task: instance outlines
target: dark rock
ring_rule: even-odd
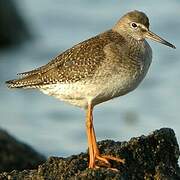
[[[46,158],[35,151],[30,147],[21,142],[18,141],[11,136],[6,132],[4,130],[0,130],[0,172],[7,171],[11,171],[15,169],[18,170],[30,169],[37,168],[38,165],[44,163]]]
[[[12,45],[18,44],[22,42],[31,36],[27,27],[22,17],[19,12],[15,3],[15,1],[11,0],[0,0],[0,41],[0,48],[3,48],[8,47]]]
[[[155,131],[151,134],[147,136],[142,136],[137,138],[133,138],[128,142],[116,142],[109,140],[99,142],[100,151],[104,154],[111,154],[115,156],[125,158],[126,161],[124,165],[113,162],[113,167],[118,169],[118,171],[114,171],[106,168],[101,168],[94,170],[87,168],[88,162],[88,157],[86,153],[82,153],[78,155],[74,155],[67,158],[63,158],[53,157],[49,158],[44,164],[40,165],[37,169],[33,170],[27,170],[19,172],[15,170],[10,173],[3,173],[0,175],[0,179],[14,179],[39,180],[43,179],[47,180],[72,179],[97,180],[95,179],[102,180],[116,179],[125,180],[139,180],[143,179],[150,180],[180,180],[180,170],[178,165],[179,149],[173,130],[166,128]]]

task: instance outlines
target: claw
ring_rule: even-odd
[[[112,170],[114,171],[118,171],[118,169],[114,168],[111,167],[111,162],[110,164],[109,160],[116,161],[116,162],[124,164],[125,163],[125,159],[122,159],[115,157],[107,155],[95,155],[94,160],[94,164],[89,168],[96,168],[94,169],[102,167],[107,167],[107,168]],[[97,165],[96,163],[97,161]]]
[[[102,157],[106,159],[107,160],[108,159],[119,162],[120,163],[124,164],[125,163],[125,159],[123,159],[115,157],[108,155],[103,155]]]
[[[103,156],[97,155],[96,158],[97,160],[102,161],[106,164],[109,165],[110,165],[109,161]]]

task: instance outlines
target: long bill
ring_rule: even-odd
[[[163,44],[172,48],[176,49],[176,47],[172,44],[160,37],[154,33],[150,31],[147,31],[146,36],[146,38],[148,38],[155,41]]]

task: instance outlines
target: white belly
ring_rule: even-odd
[[[113,74],[113,69],[110,69],[109,73],[109,77],[108,77],[104,74],[103,76],[102,73],[98,74],[98,73],[88,80],[80,81],[73,83],[63,83],[65,84],[60,83],[48,85],[45,85],[39,89],[44,93],[53,96],[59,99],[79,107],[86,108],[88,104],[90,102],[94,105],[98,104],[103,102],[128,93],[136,88],[145,76],[147,72],[151,62],[152,58],[152,52],[150,47],[146,41],[144,41],[144,44],[142,48],[142,59],[139,59],[141,63],[140,68],[139,68],[134,71],[130,69],[126,68],[122,71],[114,73]]]
[[[137,75],[131,76],[127,74],[123,74],[123,75],[114,76],[108,79],[107,78],[103,79],[102,77],[101,81],[95,79],[92,81],[85,81],[87,82],[80,81],[75,83],[69,84],[61,84],[61,83],[43,86],[40,90],[44,93],[57,98],[64,101],[79,107],[86,108],[89,102],[90,102],[94,105],[101,103],[119,96],[123,95],[136,88],[139,83],[139,76]]]

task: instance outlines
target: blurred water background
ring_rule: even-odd
[[[123,141],[135,136],[146,134],[156,129],[163,127],[169,127],[175,130],[179,143],[180,141],[180,50],[180,0],[154,0],[148,1],[140,0],[136,1],[124,0],[90,0],[30,0],[17,0],[15,1],[21,14],[25,20],[34,37],[33,39],[20,46],[0,51],[0,127],[4,128],[19,139],[29,144],[37,150],[48,156],[56,155],[61,156],[65,156],[83,151],[87,148],[87,144],[85,130],[85,114],[83,110],[77,108],[59,101],[55,98],[49,97],[35,90],[9,90],[4,83],[5,81],[16,77],[16,73],[30,70],[47,63],[53,57],[77,43],[108,29],[125,13],[131,10],[137,9],[145,12],[150,19],[151,25],[151,30],[168,40],[176,45],[177,51],[156,43],[149,42],[153,50],[153,62],[146,78],[140,86],[133,92],[125,96],[100,105],[95,108],[94,117],[94,123],[98,140],[107,139],[111,139]]]

